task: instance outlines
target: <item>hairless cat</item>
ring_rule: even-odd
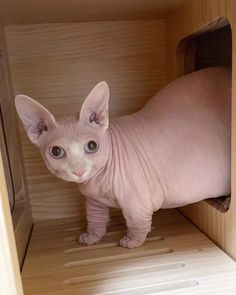
[[[99,241],[105,235],[109,216],[109,207],[121,208],[127,225],[127,234],[120,241],[120,245],[129,248],[137,247],[143,244],[151,227],[152,213],[161,208],[170,208],[182,206],[208,198],[230,195],[230,146],[231,124],[231,78],[230,69],[219,67],[200,70],[178,79],[166,86],[147,102],[143,109],[133,114],[109,120],[109,89],[106,82],[98,83],[89,94],[82,106],[80,113],[56,119],[47,109],[32,99],[24,95],[17,95],[15,100],[16,108],[31,141],[39,148],[49,170],[61,179],[78,183],[80,191],[86,196],[87,232],[82,234],[79,239],[80,243],[90,245]]]

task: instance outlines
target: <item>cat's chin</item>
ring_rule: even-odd
[[[85,181],[77,178],[72,177],[74,178],[72,178],[68,176],[69,177],[65,176],[61,176],[56,173],[51,172],[56,176],[56,177],[64,181],[77,183],[81,183]]]
[[[89,180],[88,178],[84,179],[85,178],[75,178],[77,179],[73,178],[71,178],[67,177],[69,178],[65,177],[66,178],[62,177],[58,177],[61,179],[65,181],[73,182],[79,184],[81,184]]]
[[[81,184],[87,181],[88,180],[84,180],[80,179],[76,181],[73,181],[77,183],[77,184]]]
[[[74,183],[81,184],[85,182],[86,181],[88,180],[76,179],[78,180],[72,179],[59,177],[60,179],[68,182],[73,182]]]

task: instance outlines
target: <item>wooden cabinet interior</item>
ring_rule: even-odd
[[[0,10],[0,48],[5,79],[0,78],[0,99],[16,201],[15,209],[11,215],[6,203],[7,198],[4,169],[0,166],[1,212],[4,226],[0,231],[5,235],[7,243],[0,245],[0,257],[7,252],[6,271],[0,269],[0,273],[10,278],[14,283],[11,290],[4,289],[5,294],[22,294],[17,265],[15,241],[18,252],[18,262],[22,264],[33,222],[35,224],[22,274],[26,294],[52,294],[56,290],[57,294],[78,294],[78,286],[90,294],[96,290],[103,294],[139,294],[165,291],[167,295],[176,289],[175,294],[189,294],[190,287],[196,293],[202,290],[208,294],[221,294],[235,290],[235,264],[229,256],[236,258],[236,207],[235,186],[236,182],[235,97],[235,14],[236,4],[230,0],[175,0],[119,1],[112,4],[105,0],[99,2],[91,1],[61,1],[56,6],[54,1],[11,1],[3,0]],[[111,117],[136,111],[157,91],[175,78],[203,67],[217,65],[232,65],[232,149],[231,206],[226,213],[220,212],[205,202],[181,208],[180,212],[200,229],[201,233],[176,211],[159,212],[164,221],[159,224],[157,229],[142,249],[128,252],[116,245],[122,226],[115,210],[113,215],[119,224],[107,235],[102,243],[87,249],[76,246],[75,236],[84,225],[84,199],[79,195],[76,185],[58,180],[48,172],[36,148],[30,144],[20,124],[17,132],[17,119],[14,107],[14,95],[21,92],[33,97],[48,108],[56,115],[68,114],[80,109],[82,101],[93,85],[101,80],[107,80],[111,88]],[[133,269],[128,277],[127,271],[114,256],[127,260],[138,270]],[[164,278],[174,274],[169,285],[151,279],[153,273]],[[120,283],[110,275],[109,259],[115,258],[113,265],[120,279]],[[64,266],[74,262],[83,266],[80,273],[76,275],[76,269]],[[100,273],[95,275],[92,268],[99,265]],[[150,258],[157,259],[156,265],[149,266]],[[201,272],[198,259],[202,262],[206,270]],[[126,281],[130,280],[139,285],[139,289]],[[216,243],[222,250],[216,247],[203,233]],[[166,273],[159,274],[163,263]],[[159,254],[155,252],[161,244],[163,248]],[[174,269],[168,268],[174,258]],[[139,269],[145,269],[144,274],[140,274]],[[54,277],[54,270],[58,276],[58,281]],[[205,256],[212,259],[208,264]],[[188,264],[189,272],[184,268]],[[188,258],[185,266],[184,257]],[[14,228],[15,242],[12,234]],[[145,285],[145,279],[150,283]]]

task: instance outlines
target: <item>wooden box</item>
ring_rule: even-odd
[[[160,0],[137,1],[132,0],[112,2],[106,0],[100,1],[29,1],[3,0],[0,9],[0,104],[0,138],[1,142],[0,173],[0,294],[6,295],[123,294],[236,294],[236,266],[234,260],[236,256],[236,152],[235,58],[234,33],[235,27],[236,5],[233,0]],[[182,75],[203,67],[221,65],[232,66],[232,148],[231,201],[230,208],[225,212],[221,212],[205,201],[176,210],[163,210],[154,215],[153,232],[141,248],[130,250],[119,247],[117,243],[125,229],[121,213],[114,210],[109,231],[100,244],[84,247],[78,245],[76,238],[85,226],[84,200],[75,184],[67,183],[57,179],[48,172],[37,149],[31,144],[17,118],[14,106],[14,94],[23,93],[33,97],[57,115],[66,115],[80,109],[81,103],[91,88],[99,81],[106,80],[111,87],[111,116],[117,116],[133,112],[141,108],[147,100],[167,83]]]

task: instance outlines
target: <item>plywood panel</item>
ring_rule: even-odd
[[[1,238],[0,249],[0,272],[1,282],[0,289],[2,294],[9,295],[23,295],[22,283],[21,280],[19,266],[15,241],[12,221],[10,209],[9,205],[7,187],[4,172],[2,157],[0,151],[0,234]]]
[[[0,96],[1,112],[3,129],[2,131],[5,138],[6,151],[4,154],[5,157],[4,162],[8,163],[8,172],[9,176],[7,180],[8,180],[8,187],[11,187],[15,202],[13,202],[15,207],[20,206],[27,198],[27,193],[25,189],[24,174],[23,164],[22,157],[19,134],[14,126],[17,126],[16,112],[14,106],[11,80],[5,39],[5,35],[3,27],[1,27],[0,30]],[[2,153],[3,156],[3,150]]]
[[[175,12],[170,14],[167,20],[167,31],[170,33],[167,35],[168,49],[168,80],[171,81],[181,74],[183,74],[183,56],[176,54],[179,42],[190,35],[197,34],[209,30],[214,30],[214,28],[224,25],[228,18],[232,31],[232,145],[232,149],[231,197],[231,204],[230,208],[226,213],[222,213],[205,202],[185,207],[181,211],[205,233],[229,254],[236,259],[236,171],[236,129],[236,90],[235,86],[236,68],[236,61],[235,30],[236,26],[235,17],[236,5],[235,1],[227,0],[188,0],[183,3]]]
[[[12,217],[18,253],[19,263],[22,263],[27,245],[32,224],[32,219],[25,179],[23,164],[22,154],[19,135],[17,131],[17,124],[16,113],[14,107],[12,88],[5,39],[4,28],[0,26],[0,98],[2,121],[3,128],[1,141],[3,139],[6,146],[5,153],[1,146],[0,148],[4,166],[6,179],[8,186],[8,194],[12,194]]]
[[[13,215],[13,220],[14,230],[16,242],[19,263],[20,267],[22,267],[26,253],[33,225],[32,222],[32,215],[30,205],[28,201],[24,203],[19,207],[20,206],[18,206]]]
[[[166,49],[165,20],[158,20],[81,23],[65,24],[51,24],[20,26],[6,26],[7,43],[14,89],[14,93],[23,93],[33,97],[50,109],[56,115],[63,115],[73,113],[80,110],[81,103],[91,89],[97,82],[105,80],[109,83],[111,91],[110,109],[112,117],[136,111],[141,108],[144,104],[156,91],[164,86],[167,80],[166,63]],[[58,180],[47,171],[36,148],[30,144],[24,132],[21,132],[24,157],[34,219],[36,221],[44,219],[65,217],[83,214],[81,209],[82,203],[76,185]]]
[[[118,242],[125,232],[125,225],[119,216],[113,219],[109,227],[108,232],[100,243],[90,246],[80,246],[76,240],[79,233],[83,230],[84,224],[70,218],[49,222],[37,223],[34,229],[27,257],[22,274],[25,295],[53,295],[112,294],[134,295],[153,294],[179,294],[183,295],[196,294],[222,294],[226,295],[235,294],[236,284],[235,280],[236,272],[236,264],[221,250],[201,233],[175,210],[162,210],[154,215],[153,229],[143,246],[135,249],[125,249],[119,246]]]
[[[91,0],[87,1],[81,0],[59,0],[61,1],[49,0],[43,2],[39,0],[29,1],[31,0],[21,0],[20,2],[16,0],[2,0],[0,8],[0,23],[7,24],[47,23],[54,22],[67,22],[90,21],[100,21],[146,19],[150,18],[163,17],[171,10],[172,10],[185,0],[148,0],[144,1],[140,0],[121,0],[117,1],[101,0]]]

